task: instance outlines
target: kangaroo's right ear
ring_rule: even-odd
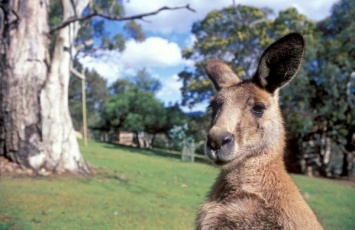
[[[215,89],[218,91],[223,88],[226,88],[234,85],[239,83],[241,81],[228,65],[221,61],[212,59],[208,60],[206,65],[205,70],[208,76],[214,85]]]
[[[252,80],[258,85],[266,90],[271,93],[287,84],[287,83],[291,81],[296,74],[300,66],[303,57],[305,44],[302,35],[296,33],[292,33],[283,37],[275,42],[266,49],[261,57],[257,71]]]

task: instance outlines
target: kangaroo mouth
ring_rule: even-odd
[[[205,154],[215,165],[219,166],[223,166],[230,162],[230,160],[228,159],[228,155],[230,154],[225,154],[223,150],[221,149],[217,150],[213,150],[207,147],[205,153]]]
[[[219,158],[218,160],[214,161],[214,164],[218,166],[223,166],[227,164],[228,162],[220,160]]]

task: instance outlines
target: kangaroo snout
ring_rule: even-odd
[[[231,133],[227,131],[212,129],[211,130],[207,136],[207,147],[211,149],[211,150],[215,150],[215,151],[227,146],[233,144],[234,140],[234,135]]]
[[[217,127],[213,127],[209,132],[207,136],[206,147],[206,154],[209,158],[211,160],[217,165],[226,163],[229,161],[234,149],[235,145],[235,138],[233,134],[225,130],[224,130]]]

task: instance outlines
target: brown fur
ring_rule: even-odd
[[[241,82],[227,65],[219,61],[211,60],[207,63],[206,70],[218,93],[211,101],[212,113],[212,119],[211,128],[207,136],[206,155],[217,165],[221,168],[221,172],[206,200],[201,207],[196,220],[196,228],[201,230],[220,229],[322,229],[316,217],[285,170],[283,159],[283,155],[285,143],[285,133],[278,103],[278,89],[288,83],[295,75],[300,65],[304,50],[304,42],[301,35],[294,33],[282,38],[270,46],[262,55],[258,69],[253,79]]]

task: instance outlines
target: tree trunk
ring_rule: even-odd
[[[28,1],[14,0],[5,3],[2,8],[4,17],[2,33],[1,57],[1,142],[0,154],[5,156],[13,161],[25,166],[31,166],[31,159],[36,159],[44,153],[42,142],[41,121],[41,112],[39,95],[47,77],[48,67],[47,58],[48,54],[47,47],[48,43],[47,6],[45,3],[40,4],[36,1]]]
[[[343,160],[341,176],[343,176],[348,177],[353,176],[354,161],[355,147],[355,126],[351,126],[349,129],[346,139],[347,139],[347,142],[344,148],[343,153]]]
[[[348,151],[344,150],[343,154],[343,158],[342,171],[340,176],[348,177],[352,176],[353,172],[353,165],[354,167],[353,160],[353,152]]]
[[[151,134],[144,131],[136,131],[137,140],[137,144],[139,148],[146,148],[151,149],[152,147],[153,140],[154,136],[154,134]]]
[[[49,42],[48,31],[48,1],[16,0],[10,0],[3,9],[9,9],[5,14],[5,23],[2,35],[3,41],[2,45],[1,62],[1,113],[0,154],[24,166],[30,167],[37,171],[42,168],[54,172],[89,172],[89,168],[83,159],[79,150],[68,108],[68,94],[69,68],[73,51],[71,47],[79,29],[78,23],[74,23],[60,30],[56,39],[52,62],[49,64],[48,51]],[[83,0],[62,0],[63,8],[63,21],[76,14],[80,14],[89,1]],[[76,7],[76,13],[73,8],[72,1]]]
[[[88,172],[88,168],[82,158],[75,135],[68,107],[68,95],[69,75],[70,66],[72,62],[72,58],[75,54],[75,52],[73,44],[79,30],[79,22],[74,22],[58,31],[54,47],[50,69],[46,83],[40,95],[42,111],[43,135],[44,142],[47,143],[46,150],[49,154],[46,163],[46,168],[57,171]],[[73,16],[80,15],[89,2],[88,0],[79,0],[75,1],[67,0],[62,0],[63,14],[63,21],[67,20]]]

